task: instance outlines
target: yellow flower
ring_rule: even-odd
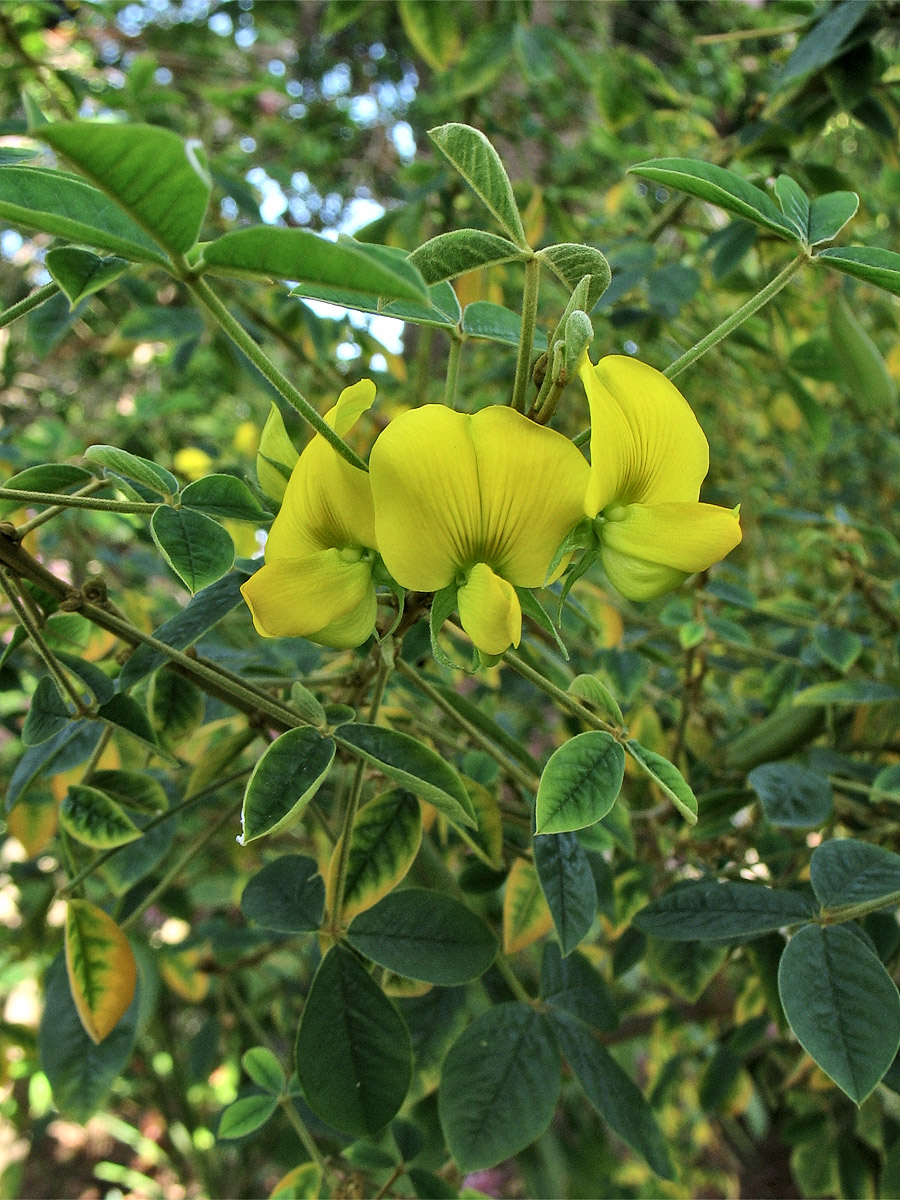
[[[591,421],[591,469],[584,510],[591,517],[601,514],[600,557],[612,585],[630,600],[648,600],[676,587],[692,573],[703,570],[727,555],[742,540],[737,511],[698,502],[700,487],[709,469],[709,445],[687,401],[665,376],[648,365],[624,356],[607,356],[594,367],[585,356],[579,371],[589,402]]]
[[[588,481],[588,464],[570,441],[554,431],[538,426],[510,408],[490,407],[468,416],[439,405],[427,405],[396,417],[376,440],[370,462],[378,547],[386,566],[399,585],[414,591],[435,592],[452,585],[458,586],[457,606],[461,623],[477,648],[487,654],[500,654],[521,639],[521,607],[514,587],[542,587],[556,549],[583,515],[583,500]]]
[[[301,636],[338,649],[359,646],[374,631],[377,605],[371,569],[376,545],[372,494],[367,474],[346,462],[321,435],[316,435],[306,446],[293,469],[284,494],[282,506],[272,526],[266,543],[265,564],[241,588],[258,632],[265,636]],[[368,379],[344,390],[325,419],[342,438],[374,401],[375,385]]]

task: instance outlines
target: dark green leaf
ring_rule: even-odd
[[[834,268],[882,288],[895,295],[900,295],[900,254],[889,250],[872,247],[852,247],[827,248],[819,252],[816,259]]]
[[[597,898],[593,874],[587,854],[573,832],[534,836],[533,843],[534,861],[542,889],[553,918],[564,956],[570,954],[587,934],[596,916]]]
[[[697,160],[678,158],[660,158],[646,161],[630,168],[630,172],[719,206],[745,219],[769,229],[791,240],[796,240],[797,235],[792,222],[785,217],[765,193],[736,173],[719,166]]]
[[[28,468],[1,482],[4,489],[28,490],[66,494],[82,487],[93,479],[91,473],[80,467],[67,464],[48,464]],[[23,502],[14,500],[2,500],[0,504],[0,514],[5,515],[21,506]],[[33,502],[27,502],[30,508]]]
[[[745,938],[810,919],[814,913],[810,901],[801,893],[780,891],[748,882],[703,880],[674,888],[650,903],[633,917],[634,925],[642,931],[664,939],[694,941]]]
[[[651,936],[646,941],[646,965],[650,974],[679,996],[691,1003],[696,1002],[705,991],[724,964],[728,954],[727,948],[720,945],[702,942],[683,942],[657,939]]]
[[[168,471],[149,460],[111,446],[101,445],[90,445],[83,455],[87,461],[99,464],[116,475],[120,475],[139,484],[158,495],[167,497],[174,496],[179,490],[178,480]]]
[[[307,230],[262,225],[231,232],[203,246],[202,264],[211,270],[244,277],[287,279],[305,284],[334,287],[357,293],[372,294],[392,300],[428,301],[428,293],[424,282],[418,272],[403,255],[396,255],[389,248],[363,243],[344,236],[334,243]]]
[[[150,528],[154,541],[170,566],[191,591],[195,593],[224,575],[233,566],[235,554],[233,542],[227,531],[215,521],[199,512],[161,505],[151,516]]]
[[[810,879],[818,899],[823,907],[831,909],[870,903],[883,899],[887,903],[896,903],[900,897],[900,856],[882,847],[849,838],[838,838],[824,842],[814,850],[810,864]]]
[[[541,249],[538,257],[571,292],[585,275],[591,276],[584,306],[585,311],[590,312],[608,288],[611,278],[610,266],[605,257],[599,250],[578,243],[561,243]]]
[[[318,929],[323,917],[325,898],[325,884],[314,859],[304,855],[287,855],[269,862],[249,880],[241,897],[241,909],[246,919],[255,921],[264,928],[287,933],[310,932]]]
[[[305,727],[286,731],[270,745],[258,762],[247,784],[242,813],[242,839],[245,844],[261,836],[289,828],[295,824],[325,778],[335,754],[335,742],[311,728]]]
[[[508,236],[518,246],[527,249],[527,242],[509,179],[497,152],[488,140],[480,131],[462,123],[450,123],[428,130],[429,137],[475,193]]]
[[[438,1095],[439,1115],[451,1153],[463,1174],[490,1167],[522,1151],[546,1129],[554,1112],[560,1088],[560,1057],[545,1018],[524,1003],[501,1003],[481,1014],[452,1046],[445,1060]]]
[[[244,1069],[256,1085],[277,1095],[284,1089],[286,1080],[281,1065],[272,1051],[266,1047],[258,1046],[245,1051],[241,1060]]]
[[[364,293],[337,287],[301,283],[292,289],[291,294],[302,298],[316,299],[342,307],[389,316],[412,323],[441,328],[455,327],[461,319],[461,311],[453,286],[445,282],[428,288],[428,302],[401,300],[383,302],[376,293]]]
[[[546,1004],[563,1010],[595,1029],[606,1032],[616,1029],[619,1023],[615,1002],[596,968],[578,951],[564,958],[558,946],[549,940],[544,947],[541,969],[541,996]]]
[[[188,305],[154,305],[146,304],[131,311],[119,322],[117,332],[120,337],[138,342],[158,341],[178,343],[199,338],[203,333],[205,326],[201,312]]]
[[[278,1103],[277,1097],[269,1094],[253,1094],[239,1098],[227,1107],[222,1113],[217,1132],[217,1137],[220,1141],[244,1138],[264,1125],[274,1113]]]
[[[53,679],[47,675],[40,678],[33,694],[30,707],[22,729],[21,738],[23,745],[29,747],[38,745],[63,730],[71,719],[73,711],[61,696]]]
[[[58,171],[39,168],[5,167],[0,173],[0,218],[20,227],[39,230],[62,238],[100,248],[134,261],[160,263],[165,261],[153,242],[133,220],[102,193],[81,180]]]
[[[233,476],[224,474],[214,474],[188,484],[183,490],[180,497],[182,505],[221,519],[232,519],[265,524],[272,520],[272,514],[263,508],[245,482]]]
[[[409,888],[390,893],[377,904],[356,916],[347,931],[347,940],[355,949],[378,964],[403,976],[445,986],[461,984],[479,977],[492,964],[499,942],[483,919],[453,897],[425,889]]]
[[[116,693],[113,697],[98,708],[97,715],[100,720],[107,722],[135,737],[162,757],[170,757],[166,751],[158,745],[153,729],[143,708],[130,696],[123,693]]]
[[[804,76],[829,64],[839,55],[845,41],[861,22],[869,6],[869,0],[842,0],[825,10],[824,14],[807,34],[799,41],[785,65],[778,81],[778,90]]]
[[[163,668],[153,674],[147,696],[148,711],[151,725],[161,745],[170,750],[175,748],[199,728],[203,721],[205,709],[205,697],[199,688],[189,680]]]
[[[874,952],[848,927],[807,925],[792,938],[782,956],[779,971],[779,991],[788,1021],[803,1047],[850,1098],[861,1105],[890,1066],[900,1044],[900,997],[896,986]]]
[[[462,318],[462,329],[468,336],[493,341],[512,346],[518,346],[521,336],[521,317],[510,309],[487,301],[475,301],[464,308]],[[547,336],[540,330],[536,330],[534,348],[541,351],[547,348]]]
[[[99,704],[105,704],[115,693],[115,685],[112,679],[97,665],[65,651],[54,645],[54,652],[59,661],[73,673],[95,697]],[[45,630],[52,645],[54,641],[50,636],[54,621],[65,619],[61,616],[48,623]]]
[[[817,826],[827,820],[832,810],[833,800],[831,785],[826,777],[793,763],[767,763],[754,768],[748,775],[748,782],[760,799],[766,817],[773,825],[795,828],[809,828]]]
[[[646,772],[689,823],[693,824],[697,822],[698,806],[696,797],[676,766],[660,755],[647,749],[634,739],[630,739],[626,744],[626,748],[638,765]]]
[[[439,235],[425,243],[410,254],[409,261],[420,271],[427,284],[434,284],[480,268],[523,258],[526,254],[520,247],[504,238],[488,232],[475,229],[462,229]]]
[[[359,1136],[376,1133],[390,1121],[403,1103],[411,1078],[411,1045],[408,1031],[396,1009],[353,954],[341,946],[333,946],[321,962],[306,1001],[296,1043],[296,1070],[308,1105],[322,1119],[344,1133]]]
[[[793,699],[794,705],[813,705],[842,704],[855,705],[900,700],[900,688],[893,685],[871,680],[840,680],[811,686],[796,694]]]
[[[129,270],[131,264],[125,259],[117,257],[101,258],[89,251],[69,246],[48,250],[45,261],[47,268],[68,299],[72,308],[83,299],[99,291]]]
[[[674,1180],[675,1174],[663,1137],[651,1108],[638,1087],[588,1029],[567,1014],[553,1010],[551,1017],[560,1048],[591,1104],[606,1123],[662,1178]]]
[[[61,772],[78,765],[89,757],[101,735],[103,727],[99,721],[82,720],[72,723],[48,740],[26,751],[15,767],[6,792],[6,810],[8,811],[23,798],[28,789],[38,776],[49,771]]]
[[[184,254],[196,241],[205,215],[210,193],[210,182],[201,145],[195,141],[186,142],[172,131],[153,126],[79,121],[41,126],[37,134],[111,197],[159,244],[172,254]]]
[[[840,671],[845,672],[850,668],[862,652],[863,646],[862,640],[855,634],[847,630],[824,626],[819,626],[813,632],[813,643],[826,661]]]
[[[453,768],[435,752],[412,737],[380,726],[354,723],[341,726],[336,741],[432,805],[454,822],[475,828],[477,824],[471,802],[459,777]]]
[[[814,199],[810,207],[808,241],[813,246],[832,240],[855,215],[859,207],[859,196],[853,191],[835,191]]]
[[[571,738],[551,756],[541,776],[536,803],[536,827],[539,834],[566,832],[591,825],[609,812],[618,796],[624,776],[625,754],[620,744],[610,734],[600,731],[588,731]]]

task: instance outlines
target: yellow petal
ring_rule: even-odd
[[[287,480],[298,458],[298,454],[286,431],[280,411],[273,402],[261,434],[256,463],[258,479],[263,492],[277,500],[281,499],[284,493]]]
[[[601,560],[613,585],[624,595],[633,600],[644,600],[660,595],[676,586],[690,574],[707,568],[727,555],[741,540],[740,524],[733,510],[702,503],[668,503],[649,506],[634,504],[610,510],[601,530]]]
[[[374,382],[368,379],[364,379],[342,391],[335,406],[326,414],[325,419],[342,439],[355,424],[359,417],[371,407],[374,402],[376,391]]]
[[[364,609],[374,627],[373,590],[370,562],[363,558],[348,562],[348,552],[331,548],[298,558],[283,558],[267,563],[242,586],[241,592],[251,611],[257,632],[264,636],[277,637],[301,636],[318,640],[315,636],[343,618],[362,617],[357,610]],[[362,643],[371,631],[371,626],[356,644]],[[343,632],[345,627],[340,625],[338,632]]]
[[[442,405],[428,405],[403,413],[391,421],[375,442],[370,458],[370,476],[375,508],[375,526],[378,549],[390,573],[401,586],[416,591],[436,591],[452,583],[460,567],[472,561],[473,548],[480,531],[478,475],[474,449],[468,430],[469,418]]]
[[[330,622],[311,637],[315,642],[337,649],[353,648],[359,646],[369,638],[375,629],[377,613],[377,600],[374,587],[370,587],[363,601],[346,615]]]
[[[592,517],[614,502],[622,504],[696,501],[709,466],[707,441],[693,413],[683,396],[663,374],[636,359],[616,355],[602,358],[595,368],[585,357],[579,372],[587,394],[591,418],[591,474],[584,510]]]
[[[456,575],[482,561],[515,585],[540,587],[557,547],[583,514],[583,498],[589,473],[586,462],[572,443],[556,432],[538,426],[513,410],[494,406],[468,416],[437,405],[428,405],[395,418],[377,440],[370,459],[378,547],[390,572],[403,587],[429,592],[451,584]]]
[[[488,654],[501,654],[511,645],[518,646],[520,642],[522,617],[520,603],[512,585],[494,573],[489,566],[482,562],[473,566],[464,585],[459,590],[457,604],[462,625],[476,647]]]
[[[537,425],[510,408],[493,406],[477,412],[470,419],[470,431],[476,454],[481,505],[481,555],[506,579],[516,585],[529,588],[543,586],[550,562],[561,542],[584,515],[584,496],[590,474],[587,462],[570,440],[553,430]]]

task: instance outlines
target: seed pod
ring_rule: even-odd
[[[864,418],[895,418],[897,411],[897,388],[876,345],[855,316],[842,293],[836,292],[829,297],[828,322],[834,350],[856,411]]]
[[[787,703],[728,744],[724,756],[724,764],[727,768],[745,772],[760,764],[785,757],[795,752],[815,739],[824,727],[825,719],[825,709],[817,706],[794,706]]]

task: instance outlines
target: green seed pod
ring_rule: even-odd
[[[828,299],[828,322],[834,350],[855,408],[861,417],[895,417],[897,410],[897,388],[876,345],[855,316],[842,293],[834,291]]]
[[[760,764],[786,757],[814,740],[825,726],[825,709],[817,706],[793,706],[787,703],[729,743],[724,754],[724,764],[727,768],[745,772]]]

